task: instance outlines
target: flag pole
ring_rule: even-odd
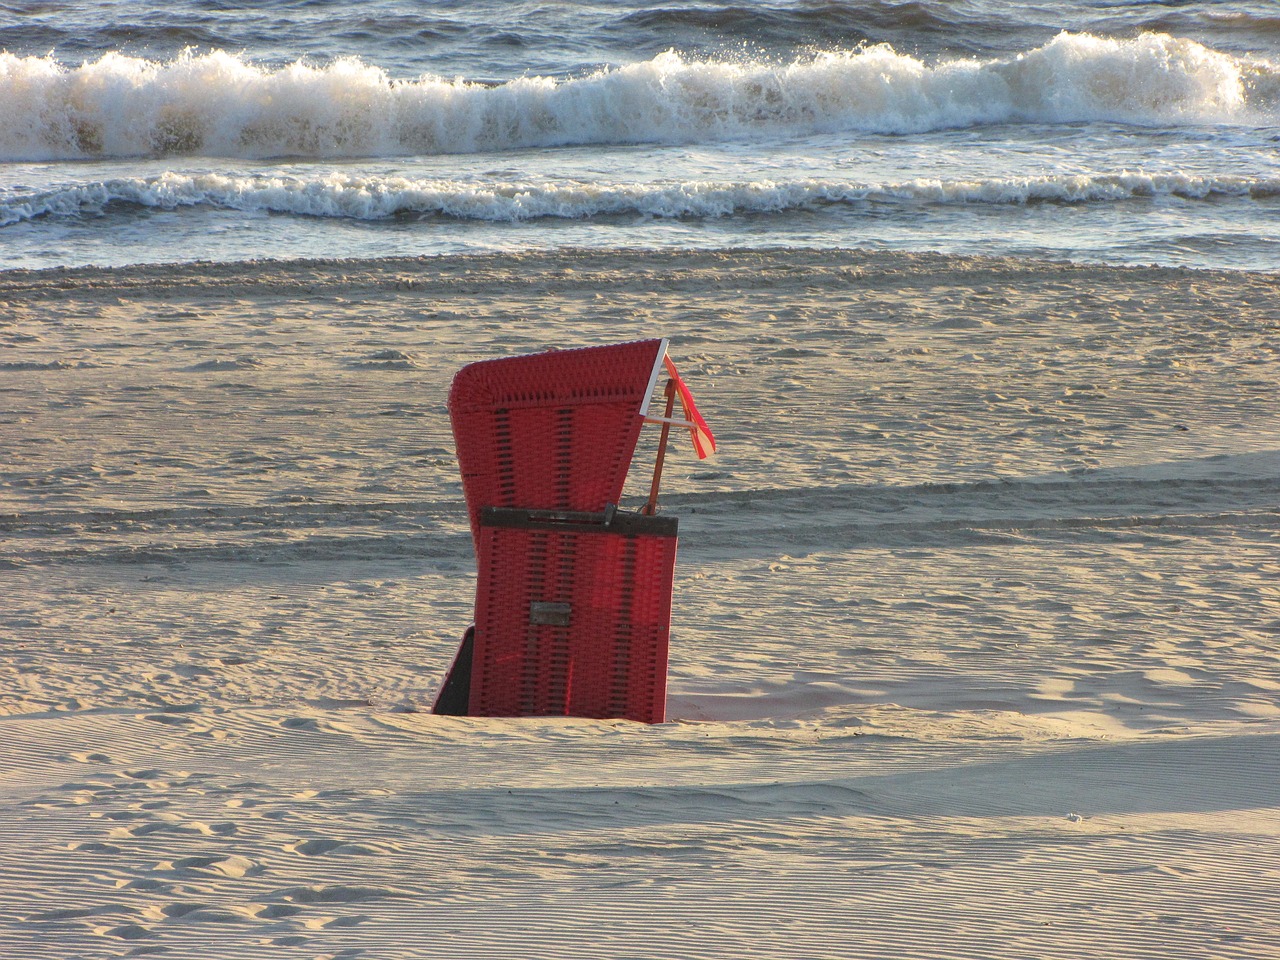
[[[656,514],[658,491],[668,442],[676,390],[675,380],[669,379],[665,387],[666,405],[650,491],[648,500],[641,514],[652,516]]]

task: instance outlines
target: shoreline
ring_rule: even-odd
[[[786,262],[811,270],[915,271],[941,267],[972,276],[984,273],[997,277],[1037,274],[1121,275],[1141,279],[1163,279],[1185,276],[1225,279],[1237,278],[1280,279],[1280,267],[1276,271],[1159,265],[1105,264],[1047,258],[950,254],[944,252],[812,247],[729,247],[717,248],[568,248],[553,251],[499,252],[368,258],[254,259],[231,261],[181,261],[122,265],[0,269],[0,295],[39,287],[44,280],[61,289],[72,283],[91,290],[124,280],[128,286],[166,282],[225,288],[268,283],[305,287],[319,279],[341,287],[404,280],[403,273],[437,272],[439,282],[466,277],[470,270],[498,271],[523,267],[601,271],[625,261],[669,269],[741,268],[747,264],[770,265]]]

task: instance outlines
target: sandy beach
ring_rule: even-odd
[[[1277,275],[848,251],[600,251],[444,258],[234,263],[0,272],[0,958],[31,960],[153,955],[187,958],[952,958],[964,960],[1280,957],[1280,280]],[[436,718],[428,709],[472,610],[475,568],[444,401],[453,372],[473,359],[665,335],[721,446],[713,461],[677,447],[667,461],[663,510],[680,518],[667,723]],[[633,478],[638,503],[654,438],[646,437]]]

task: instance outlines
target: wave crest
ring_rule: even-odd
[[[881,204],[997,204],[1109,202],[1143,197],[1174,196],[1189,199],[1236,197],[1263,199],[1280,196],[1280,180],[1124,172],[1105,175],[1071,175],[950,181],[927,179],[871,184],[826,180],[599,184],[575,183],[474,183],[465,181],[331,175],[313,178],[167,174],[156,177],[119,179],[0,199],[0,226],[51,216],[69,216],[100,212],[113,205],[127,204],[164,209],[201,206],[248,211],[373,221],[406,215],[451,217],[466,220],[508,222],[545,218],[583,219],[623,215],[702,218],[779,212],[830,205]]]
[[[170,155],[344,157],[478,152],[527,147],[646,142],[685,142],[789,133],[857,131],[907,133],[997,123],[1103,121],[1155,124],[1239,121],[1249,108],[1243,76],[1276,75],[1275,67],[1241,60],[1190,41],[1153,33],[1124,40],[1063,33],[1048,44],[1008,60],[946,60],[932,66],[882,44],[850,52],[824,53],[783,65],[687,60],[676,53],[578,78],[523,77],[495,86],[431,77],[395,81],[382,70],[348,57],[321,67],[300,62],[272,71],[225,52],[185,54],[164,63],[112,54],[72,69],[46,58],[0,55],[0,160],[38,160]]]

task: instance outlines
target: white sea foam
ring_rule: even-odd
[[[703,218],[742,214],[778,212],[830,204],[1017,204],[1037,202],[1084,203],[1162,196],[1202,199],[1214,196],[1264,198],[1280,195],[1280,178],[1217,177],[1125,172],[1105,175],[1069,175],[973,180],[914,179],[900,182],[866,183],[810,179],[787,182],[768,181],[594,184],[572,182],[502,183],[333,175],[308,178],[166,173],[157,177],[119,179],[0,199],[0,226],[43,217],[97,212],[117,203],[164,209],[196,206],[321,217],[374,220],[403,215],[438,215],[470,220],[505,222],[543,218],[582,218],[634,214],[663,218],[682,217]]]
[[[455,153],[555,145],[695,141],[797,132],[869,131],[907,133],[994,123],[1108,121],[1142,124],[1227,123],[1245,120],[1254,109],[1273,110],[1267,97],[1250,97],[1277,68],[1158,33],[1118,40],[1063,33],[1048,44],[1010,59],[925,62],[881,45],[850,52],[823,53],[787,64],[691,60],[671,51],[649,60],[576,78],[524,77],[494,86],[427,76],[403,81],[356,59],[269,69],[224,52],[185,54],[165,63],[114,54],[70,68],[51,58],[0,54],[0,160],[39,160],[167,155],[336,157]]]

